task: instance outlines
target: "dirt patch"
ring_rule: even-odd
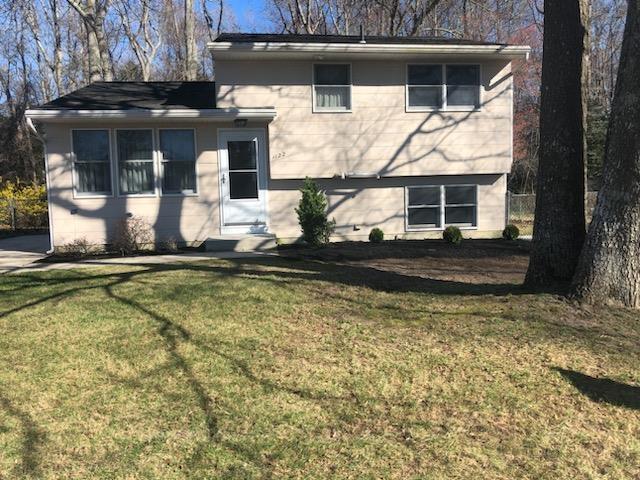
[[[311,259],[356,266],[364,266],[384,271],[437,280],[475,284],[518,284],[523,282],[528,263],[529,253],[529,242],[507,242],[503,240],[472,240],[468,239],[458,246],[452,246],[440,240],[432,240],[388,241],[377,244],[365,242],[340,242],[316,249],[299,246],[289,246],[280,249],[280,255],[289,258]]]

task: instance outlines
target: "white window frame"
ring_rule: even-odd
[[[86,199],[95,198],[112,198],[115,196],[115,192],[113,168],[113,159],[112,136],[111,129],[98,127],[88,128],[74,128],[70,129],[71,160],[72,168],[72,183],[73,197],[76,198]],[[73,131],[94,131],[99,130],[106,131],[108,135],[109,153],[109,160],[108,160],[111,190],[110,192],[89,192],[87,193],[79,192],[77,188],[79,183],[78,175],[76,167],[77,158],[75,152],[75,147],[73,137]],[[94,162],[98,164],[103,162]],[[82,163],[90,163],[88,162],[79,162]]]
[[[154,128],[140,127],[123,128],[114,128],[115,156],[116,160],[115,165],[116,173],[118,198],[128,198],[132,197],[145,198],[150,198],[157,197],[159,192],[159,175],[157,163],[158,151],[158,147]],[[153,192],[149,193],[122,193],[120,190],[120,164],[118,142],[118,131],[130,131],[133,130],[143,130],[151,132],[152,144],[152,158],[150,161],[153,167]],[[149,160],[144,160],[145,162],[149,162]],[[140,160],[136,160],[136,162],[140,162]]]
[[[479,184],[423,184],[421,185],[411,185],[405,186],[405,231],[409,232],[422,231],[442,231],[449,226],[455,226],[463,230],[478,230],[478,196]],[[439,206],[440,222],[440,227],[431,227],[413,226],[409,224],[409,190],[413,188],[426,188],[425,187],[440,188],[440,202]],[[447,206],[451,207],[460,206],[471,206],[475,207],[474,225],[471,226],[445,222],[445,210]],[[446,204],[446,198],[445,191],[446,187],[475,187],[475,204]]]
[[[157,138],[156,142],[157,148],[157,155],[159,166],[159,176],[157,181],[160,194],[160,196],[169,197],[198,197],[200,192],[199,183],[198,166],[197,133],[195,128],[176,128],[167,127],[156,129]],[[195,192],[166,193],[163,191],[164,169],[164,164],[170,161],[164,161],[160,138],[161,132],[166,130],[172,130],[193,131],[194,150],[194,162],[195,184]]]
[[[405,73],[405,112],[412,112],[455,111],[469,112],[482,111],[483,100],[482,96],[483,92],[482,83],[482,64],[465,62],[463,63],[438,63],[416,62],[411,62],[406,64]],[[447,82],[446,69],[447,66],[456,66],[458,65],[470,65],[478,67],[479,82],[478,87],[478,106],[448,106],[447,101],[447,90],[448,86]],[[409,106],[409,87],[434,87],[436,86],[441,87],[442,103],[442,107],[414,106]],[[419,66],[422,65],[434,66],[439,65],[442,70],[442,77],[443,81],[442,85],[409,85],[409,68],[412,66]]]
[[[353,109],[353,85],[352,64],[349,62],[313,62],[311,70],[312,98],[312,113],[352,113]],[[339,109],[328,107],[317,107],[316,102],[316,86],[323,87],[338,87],[342,88],[349,87],[349,109]],[[315,65],[347,65],[349,68],[349,78],[350,82],[349,85],[316,85],[315,80]]]

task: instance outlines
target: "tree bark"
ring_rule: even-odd
[[[195,16],[193,0],[185,0],[185,53],[185,79],[191,81],[196,80],[197,76],[198,63],[197,59],[195,35]]]
[[[540,124],[540,152],[537,184],[533,242],[530,261],[525,283],[531,286],[541,286],[570,281],[574,273],[586,232],[585,212],[586,152],[585,133],[587,106],[588,64],[588,0],[545,0],[545,9]]]
[[[617,79],[606,143],[602,186],[599,193],[593,218],[572,286],[572,295],[579,300],[590,303],[613,303],[640,308],[640,61],[640,3],[636,0],[629,0],[625,30]]]

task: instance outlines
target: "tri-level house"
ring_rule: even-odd
[[[95,244],[108,243],[115,225],[125,216],[143,217],[152,227],[157,241],[173,238],[186,243],[254,235],[272,235],[283,241],[295,241],[301,234],[294,209],[300,198],[299,189],[305,177],[315,178],[328,197],[329,217],[336,220],[335,239],[366,239],[371,228],[380,227],[388,238],[423,238],[438,235],[449,224],[466,230],[465,236],[494,236],[505,227],[506,176],[512,165],[513,91],[511,61],[528,57],[529,47],[437,38],[404,38],[312,35],[223,34],[207,46],[215,58],[215,82],[97,82],[27,112],[28,117],[45,142],[52,247],[60,247],[82,237]]]

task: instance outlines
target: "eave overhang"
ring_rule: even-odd
[[[217,59],[265,58],[310,58],[318,60],[344,57],[355,55],[359,57],[380,58],[410,58],[418,56],[431,56],[438,57],[451,56],[514,59],[528,59],[531,50],[529,46],[519,45],[463,45],[441,44],[417,44],[315,43],[279,42],[208,42],[207,47]]]
[[[271,121],[277,116],[275,108],[267,107],[263,108],[235,108],[213,109],[123,109],[102,110],[62,109],[31,109],[26,111],[25,116],[33,120],[51,122],[64,122],[82,120],[121,120],[144,121],[182,120],[216,122],[225,122],[239,119]]]

